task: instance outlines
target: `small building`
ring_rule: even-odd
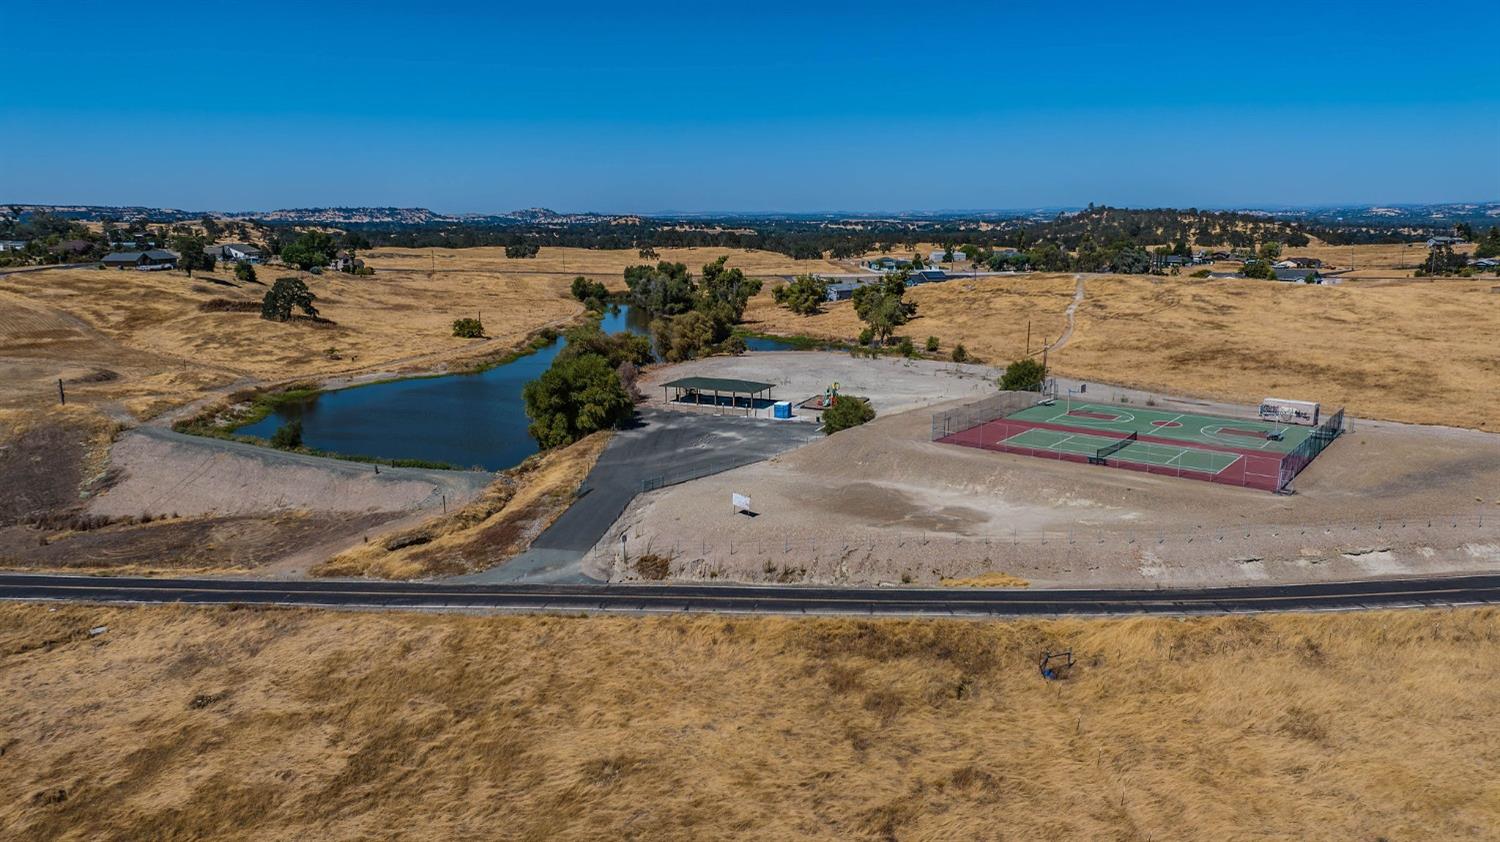
[[[106,255],[101,261],[105,267],[123,269],[135,269],[144,271],[176,269],[179,258],[177,253],[163,249],[154,249],[146,251],[117,252]]]
[[[1299,269],[1322,269],[1323,263],[1320,259],[1308,257],[1289,257],[1272,264],[1276,268]]]
[[[344,272],[352,272],[364,266],[364,261],[354,257],[353,253],[346,251],[339,251],[329,265],[329,267],[337,271]]]
[[[1453,246],[1465,244],[1466,242],[1463,238],[1459,237],[1441,236],[1435,236],[1429,238],[1426,242],[1427,247],[1431,249],[1441,245]]]
[[[826,299],[831,302],[853,299],[854,291],[865,284],[855,282],[829,283],[826,288]]]
[[[929,256],[929,263],[951,262],[946,259],[947,254],[946,250],[933,250]],[[967,255],[962,251],[956,250],[952,252],[952,262],[960,262],[967,259]]]
[[[872,258],[863,262],[864,267],[876,271],[887,272],[910,268],[913,262],[908,259],[893,258],[888,257]]]
[[[81,239],[70,239],[59,242],[54,251],[60,254],[84,254],[91,250],[92,245],[89,241]]]
[[[24,240],[0,240],[0,253],[7,252],[15,252],[22,251],[26,248],[28,241]]]
[[[207,247],[206,252],[222,261],[229,262],[260,264],[263,260],[263,253],[261,249],[253,245],[242,243],[230,243]]]

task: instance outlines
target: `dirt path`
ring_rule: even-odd
[[[1065,312],[1066,320],[1066,326],[1062,334],[1046,350],[1055,351],[1064,347],[1072,337],[1076,323],[1076,310],[1085,298],[1085,281],[1082,273],[1075,275],[1076,285],[1075,292],[1072,300]]]

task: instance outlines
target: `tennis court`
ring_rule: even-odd
[[[1318,427],[1280,424],[1251,417],[1238,418],[1137,406],[1051,400],[996,404],[992,413],[986,403],[934,416],[933,440],[979,448],[1188,478],[1274,491],[1286,491],[1292,479],[1344,430],[1342,409]]]
[[[1008,415],[1006,420],[1033,423],[1059,428],[1093,430],[1124,437],[1131,433],[1158,440],[1180,441],[1191,446],[1228,447],[1238,451],[1254,450],[1264,452],[1285,453],[1293,450],[1311,435],[1313,428],[1293,425],[1279,425],[1255,419],[1241,419],[1132,406],[1056,401],[1049,404],[1039,404]],[[1267,437],[1274,432],[1282,434],[1280,440]]]

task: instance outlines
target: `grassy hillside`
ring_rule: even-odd
[[[994,623],[754,619],[474,617],[301,611],[0,605],[0,835],[14,840],[484,838],[521,839],[1445,839],[1485,837],[1500,825],[1500,745],[1492,736],[1500,682],[1493,667],[1500,617],[1494,609],[1246,618]],[[1035,667],[1038,651],[1072,646],[1080,661],[1069,681],[1045,682]]]

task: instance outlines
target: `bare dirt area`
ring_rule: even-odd
[[[1384,575],[1494,570],[1500,556],[1500,438],[1476,431],[1359,421],[1295,480],[1296,494],[1287,495],[929,442],[931,411],[919,410],[884,417],[755,465],[639,496],[585,561],[592,575],[620,580],[641,577],[619,550],[621,533],[627,537],[627,553],[665,555],[671,559],[670,575],[676,579],[848,584],[931,583],[1005,573],[1042,586],[1234,585],[1268,581],[1320,581]],[[756,516],[736,515],[727,502],[732,492],[751,496]]]
[[[696,376],[750,380],[773,383],[772,400],[792,400],[801,420],[816,420],[816,413],[798,411],[795,405],[811,397],[820,396],[836,382],[841,393],[868,398],[878,413],[894,413],[961,397],[976,397],[992,393],[999,372],[985,366],[896,358],[866,359],[835,352],[792,351],[788,352],[756,352],[738,356],[718,356],[648,369],[637,385],[650,404],[665,405],[661,384],[679,378]],[[684,411],[715,411],[709,406],[698,408],[678,403],[671,406]],[[735,411],[725,405],[723,412],[731,414]]]
[[[1227,618],[978,622],[679,618],[478,617],[273,610],[0,605],[0,827],[10,840],[383,838],[646,839],[1189,839],[1294,838],[1308,840],[1485,838],[1500,821],[1493,774],[1500,748],[1477,734],[1495,717],[1500,680],[1486,655],[1500,645],[1500,616],[1493,609]],[[1069,648],[1079,660],[1065,681],[1047,682],[1037,674],[1038,653]]]
[[[1250,404],[1271,396],[1318,400],[1329,406],[1346,406],[1359,417],[1491,429],[1500,415],[1500,358],[1493,339],[1500,334],[1500,298],[1491,279],[1322,286],[1251,280],[1137,276],[1084,276],[1085,297],[1076,310],[1076,326],[1068,343],[1049,356],[1051,370],[1062,375],[1162,392]],[[957,280],[917,287],[908,294],[918,305],[917,318],[897,332],[921,347],[926,336],[938,336],[944,357],[958,341],[980,360],[1001,366],[1025,354],[1026,322],[1032,321],[1033,352],[1063,331],[1075,286],[1072,275],[1035,275],[977,281]],[[778,307],[763,293],[748,310],[756,328],[773,333],[849,339],[860,327],[849,302],[828,303],[825,314],[803,318]]]

